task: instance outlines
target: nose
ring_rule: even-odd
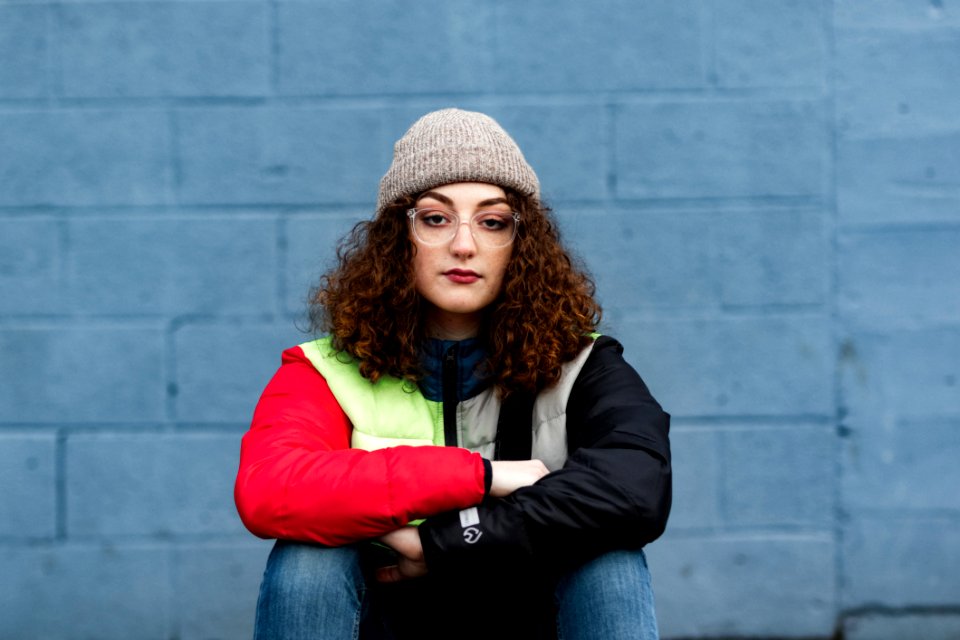
[[[476,253],[477,247],[472,231],[470,221],[462,221],[459,226],[451,242],[451,250],[455,255],[462,256],[471,256]]]

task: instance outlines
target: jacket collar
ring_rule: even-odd
[[[480,373],[487,354],[480,338],[474,338],[458,341],[442,340],[430,338],[426,340],[421,349],[421,362],[425,376],[418,382],[422,393],[429,401],[443,401],[443,377],[444,360],[448,353],[452,353],[455,359],[456,373],[456,397],[459,402],[477,395],[489,385],[488,378]]]

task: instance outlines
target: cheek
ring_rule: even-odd
[[[491,271],[496,274],[497,286],[498,291],[501,288],[506,275],[507,269],[510,263],[512,256],[512,250],[507,250],[501,255],[497,256],[496,260],[491,265]]]
[[[412,274],[414,281],[416,290],[422,294],[423,283],[428,280],[427,275],[431,270],[430,267],[431,261],[429,251],[425,250],[421,247],[415,247],[412,262]]]

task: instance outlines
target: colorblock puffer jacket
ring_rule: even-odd
[[[431,343],[424,359],[429,374],[418,387],[390,378],[373,385],[359,375],[356,364],[331,350],[325,339],[285,350],[281,367],[265,389],[243,442],[235,496],[241,519],[255,535],[339,546],[375,537],[424,517],[419,530],[428,566],[436,572],[539,566],[559,572],[612,549],[639,548],[663,533],[672,501],[668,418],[633,368],[623,360],[620,343],[602,335],[565,367],[560,381],[508,415],[495,391],[473,375],[483,355],[474,341]],[[552,473],[503,499],[488,497],[491,458],[539,457]]]

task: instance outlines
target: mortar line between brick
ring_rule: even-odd
[[[864,615],[873,615],[887,617],[916,616],[946,616],[960,615],[960,606],[949,605],[935,606],[913,605],[898,607],[879,605],[867,605],[853,608],[843,612],[842,618]]]
[[[59,251],[57,255],[57,277],[61,295],[67,295],[70,284],[69,279],[69,262],[72,251],[69,219],[66,215],[57,218],[56,224],[59,246]]]
[[[171,544],[166,550],[167,570],[167,586],[168,590],[166,594],[168,605],[165,617],[166,627],[170,638],[182,638],[183,617],[176,612],[178,606],[177,597],[179,591],[177,587],[180,576],[180,558],[179,547],[175,544]]]
[[[828,305],[830,320],[831,342],[833,349],[833,392],[835,437],[834,442],[834,473],[833,514],[834,553],[833,557],[834,577],[834,588],[833,601],[837,633],[842,633],[843,615],[844,562],[843,557],[844,539],[843,526],[844,522],[843,493],[843,441],[840,435],[842,392],[839,352],[840,326],[838,311],[838,211],[836,163],[837,159],[837,124],[835,68],[835,45],[832,4],[824,1],[823,27],[826,34],[825,40],[827,48],[825,64],[826,84],[825,111],[829,116],[829,131],[826,137],[829,147],[826,156],[827,167],[824,172],[827,183],[825,191],[829,248],[828,263],[830,273],[828,299]]]
[[[64,429],[59,429],[56,436],[55,453],[55,466],[56,470],[55,489],[55,540],[64,541],[67,537],[67,463],[66,456],[67,434]]]
[[[48,80],[48,94],[50,102],[54,105],[59,105],[64,96],[61,42],[59,25],[62,19],[63,6],[58,2],[47,6],[47,33],[48,39],[47,46]]]
[[[712,434],[715,446],[718,463],[716,466],[717,471],[716,484],[714,489],[717,502],[717,509],[720,521],[720,528],[725,528],[729,526],[729,506],[726,494],[724,490],[726,478],[727,446],[727,442],[725,430],[720,429]]]
[[[177,370],[176,363],[175,333],[177,328],[176,320],[170,320],[164,332],[164,347],[163,378],[165,382],[163,391],[165,413],[168,424],[176,421],[176,398],[179,392],[176,377]]]
[[[275,307],[278,319],[286,314],[287,289],[285,277],[287,273],[288,263],[289,240],[286,233],[287,227],[285,218],[279,214],[275,220],[275,282],[276,288]]]
[[[269,38],[269,43],[270,49],[269,54],[269,88],[272,95],[277,95],[279,92],[280,68],[280,54],[281,50],[280,45],[279,6],[277,0],[270,0],[268,8],[269,14],[268,18]]]
[[[605,201],[612,203],[616,200],[617,186],[617,147],[616,143],[617,115],[617,103],[613,100],[608,100],[605,106],[604,112],[606,120],[605,127],[607,150],[605,158],[607,163],[606,172],[606,187],[607,191]]]
[[[430,106],[440,101],[460,100],[474,102],[479,107],[495,106],[506,102],[518,107],[550,106],[555,107],[597,106],[597,89],[548,92],[509,92],[493,94],[476,91],[430,93],[324,94],[282,95],[210,95],[188,94],[173,96],[162,95],[81,97],[64,95],[62,69],[56,68],[54,75],[57,99],[51,103],[43,99],[25,98],[0,98],[0,110],[8,106],[18,109],[24,106],[52,104],[57,107],[81,110],[130,109],[160,109],[177,108],[192,109],[221,108],[230,109],[238,107],[272,109],[296,108],[337,109],[373,109],[393,108]],[[721,101],[790,103],[804,102],[813,103],[822,99],[821,88],[811,86],[777,87],[723,88],[706,86],[694,88],[666,88],[600,89],[607,95],[623,105],[653,105],[674,101],[696,103],[712,103]]]
[[[704,0],[700,5],[700,19],[702,44],[701,55],[704,76],[703,81],[707,91],[715,93],[718,89],[718,82],[716,66],[716,27],[712,3]]]
[[[169,177],[167,201],[179,207],[183,178],[182,162],[180,151],[180,141],[179,118],[176,108],[172,108],[167,112],[168,134],[167,150],[169,173]]]

